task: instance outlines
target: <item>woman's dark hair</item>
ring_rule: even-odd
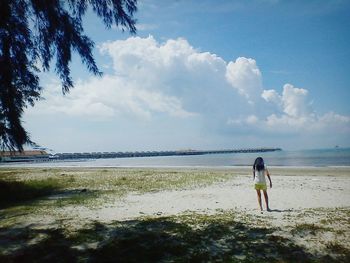
[[[266,169],[265,168],[264,161],[262,157],[257,157],[255,161],[253,167],[254,171],[255,169],[259,171]]]

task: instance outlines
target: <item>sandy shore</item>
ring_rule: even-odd
[[[160,188],[140,192],[131,191],[121,196],[109,195],[109,198],[103,201],[99,200],[98,205],[91,206],[79,205],[56,207],[51,207],[60,218],[69,217],[106,222],[129,220],[143,216],[167,216],[176,215],[186,212],[196,212],[210,214],[214,214],[218,211],[234,210],[252,214],[259,213],[256,193],[253,187],[251,167],[234,167],[221,170],[214,168],[200,169],[176,168],[167,169],[161,168],[136,168],[125,169],[111,168],[107,169],[95,168],[71,168],[60,173],[59,180],[67,181],[66,177],[83,182],[89,176],[92,181],[86,188],[97,188],[94,186],[103,182],[103,186],[99,186],[99,191],[118,189],[123,186],[123,182],[114,187],[114,183],[107,180],[119,176],[113,172],[123,171],[123,175],[127,181],[129,175],[141,174],[137,180],[143,180],[143,172],[154,180],[161,181],[158,177],[163,174],[174,173],[174,178],[165,182],[170,184],[182,177],[192,176],[191,182],[183,185],[182,187],[168,190]],[[272,189],[268,188],[269,201],[271,212],[264,211],[263,215],[278,219],[283,215],[300,211],[305,209],[350,207],[350,167],[269,167],[273,184]],[[47,178],[58,171],[48,169],[39,170],[29,169],[23,171],[18,179],[23,180],[41,180]],[[209,183],[203,183],[201,178],[195,179],[200,175],[207,173],[213,180]],[[152,181],[145,182],[152,189]],[[223,178],[216,179],[222,174],[226,174]],[[262,198],[264,209],[266,204]],[[64,198],[64,194],[57,197]]]
[[[97,219],[102,221],[125,220],[131,219],[141,216],[162,216],[175,215],[190,211],[211,214],[224,210],[237,210],[249,213],[259,213],[258,209],[256,194],[255,190],[253,189],[252,178],[249,174],[249,169],[238,168],[232,170],[232,178],[226,181],[215,183],[211,185],[203,187],[191,187],[191,189],[163,191],[153,193],[137,194],[131,194],[122,199],[114,203],[105,204],[103,208],[97,209],[90,209],[84,208],[78,209],[74,208],[70,212],[77,213],[77,216],[89,219]],[[273,187],[268,192],[271,212],[264,211],[264,214],[279,219],[281,215],[300,211],[304,209],[350,207],[350,174],[348,169],[340,168],[271,168]],[[265,208],[264,198],[263,203]]]
[[[89,258],[95,263],[105,258],[112,260],[119,256],[127,261],[148,259],[153,262],[166,260],[191,261],[200,255],[204,261],[210,258],[224,261],[228,258],[234,261],[250,262],[255,259],[280,262],[311,261],[334,262],[350,262],[350,167],[326,167],[322,168],[308,167],[269,167],[274,187],[268,189],[271,212],[265,211],[260,213],[252,180],[251,170],[248,166],[222,169],[138,168],[131,169],[119,168],[103,168],[20,169],[0,168],[0,179],[4,182],[17,182],[21,184],[37,187],[36,182],[54,183],[61,186],[58,190],[29,202],[12,204],[0,210],[0,259],[15,261],[26,255],[30,258],[37,258],[39,251],[44,251],[54,258],[70,255],[79,257],[83,261]],[[154,260],[154,251],[158,251],[157,260]],[[266,251],[263,255],[256,251]],[[135,248],[140,254],[129,248]]]

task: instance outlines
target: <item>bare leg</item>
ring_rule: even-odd
[[[262,209],[261,198],[261,194],[260,190],[256,190],[257,194],[258,202],[260,209],[260,211],[264,210]]]
[[[270,211],[268,200],[268,195],[266,190],[263,190],[264,194],[265,201],[266,205],[267,211]]]

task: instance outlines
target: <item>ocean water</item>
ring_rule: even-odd
[[[246,153],[224,154],[195,155],[191,156],[177,156],[155,157],[114,158],[112,159],[96,159],[65,161],[57,161],[25,163],[1,163],[0,167],[76,167],[221,167],[244,166],[251,166],[256,157],[260,156],[264,158],[265,162],[268,166],[314,167],[337,166],[350,166],[350,148],[338,148],[336,149],[324,149],[310,150],[288,151],[282,151],[259,153]]]

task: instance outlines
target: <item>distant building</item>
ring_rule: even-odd
[[[28,161],[43,160],[48,159],[50,155],[45,151],[43,150],[27,150],[29,151],[24,151],[20,152],[16,151],[0,151],[0,161],[5,162],[19,162]]]

